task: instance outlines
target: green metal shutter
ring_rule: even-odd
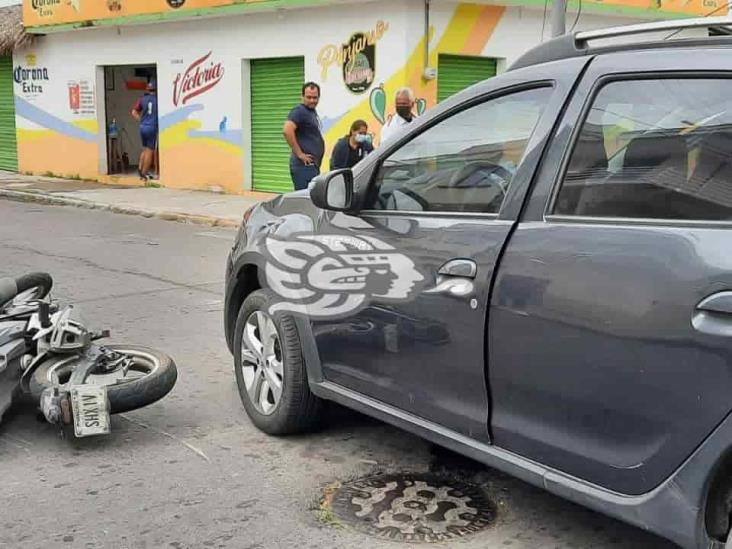
[[[250,66],[251,89],[252,167],[253,189],[258,191],[279,192],[288,192],[293,190],[289,167],[290,149],[282,134],[283,126],[291,109],[301,102],[301,88],[304,81],[304,57],[252,60]]]
[[[0,56],[0,169],[6,170],[17,171],[17,151],[15,117],[14,98],[12,70],[12,57],[8,56]]]
[[[440,54],[438,60],[438,103],[471,85],[496,75],[497,69],[497,62],[494,58]]]

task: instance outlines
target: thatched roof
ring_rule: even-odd
[[[25,32],[22,19],[22,5],[15,5],[17,6],[0,7],[0,55],[8,55],[14,50],[30,44],[33,36]]]

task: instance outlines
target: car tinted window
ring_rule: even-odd
[[[580,216],[690,220],[732,220],[732,80],[718,79],[651,79],[608,83],[599,92],[583,125],[553,210],[555,214]]]
[[[518,92],[490,100],[457,113],[420,134],[384,160],[376,176],[376,192],[372,208],[386,210],[498,213],[513,176],[551,92],[551,88],[546,87]]]

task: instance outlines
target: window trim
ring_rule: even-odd
[[[713,229],[732,228],[732,221],[706,220],[691,220],[648,218],[601,217],[591,216],[571,216],[562,214],[558,215],[552,214],[544,217],[544,221],[548,223],[587,225],[632,226],[659,226],[675,228],[704,228]]]
[[[660,226],[687,226],[728,227],[732,226],[732,221],[704,220],[692,220],[623,217],[579,216],[563,214],[555,214],[554,209],[565,180],[571,159],[591,110],[600,92],[609,84],[619,82],[651,80],[694,80],[709,79],[732,80],[732,71],[707,70],[709,71],[668,71],[615,73],[610,75],[604,75],[596,80],[591,91],[586,98],[579,116],[579,121],[574,128],[555,179],[549,199],[546,204],[542,217],[543,221],[549,223],[553,222],[587,224],[592,224]]]
[[[500,218],[498,213],[466,212],[434,211],[420,211],[398,210],[361,210],[358,216],[367,216],[372,217],[376,216],[399,217],[416,217],[423,218],[427,217],[444,218],[454,218],[452,217],[465,218],[496,219]]]
[[[556,81],[547,79],[511,85],[503,88],[478,95],[454,106],[430,120],[413,133],[386,149],[383,155],[379,156],[372,169],[365,192],[367,200],[372,197],[374,191],[377,187],[376,180],[385,160],[402,148],[438,124],[464,111],[489,101],[516,93],[538,89],[549,88],[554,94],[556,90]],[[417,212],[408,210],[383,210],[370,208],[358,211],[359,215],[374,215],[386,212],[402,215],[412,215],[450,217],[493,218],[497,220],[501,211],[494,213],[468,212],[452,212],[448,210],[441,210]],[[545,113],[541,114],[534,129],[538,126]]]

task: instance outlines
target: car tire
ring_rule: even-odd
[[[275,293],[265,288],[254,292],[247,297],[241,307],[236,322],[234,337],[234,359],[236,380],[241,399],[248,416],[257,428],[270,435],[287,435],[311,431],[318,425],[323,402],[310,391],[298,330],[292,315],[280,314],[273,317],[269,313],[270,306],[280,300]]]

